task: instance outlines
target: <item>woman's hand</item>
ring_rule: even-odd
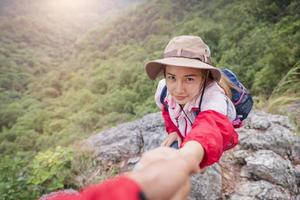
[[[196,141],[187,141],[189,142],[185,143],[183,147],[179,149],[179,153],[185,158],[190,165],[195,166],[199,166],[204,156],[205,152],[201,144]],[[204,170],[198,167],[198,172],[204,172]]]
[[[176,141],[177,139],[179,148],[181,144],[181,139],[178,135],[177,132],[172,132],[170,133],[169,133],[165,140],[162,142],[161,146],[170,147],[172,143]]]

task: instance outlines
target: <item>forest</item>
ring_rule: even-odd
[[[58,5],[52,0],[0,0],[0,200],[35,199],[45,193],[64,188],[78,188],[83,187],[74,180],[75,176],[91,166],[84,164],[90,159],[88,155],[82,155],[75,150],[77,142],[104,129],[114,126],[119,123],[136,119],[153,112],[158,112],[153,98],[157,83],[148,79],[144,71],[144,64],[149,60],[161,57],[163,49],[171,37],[178,35],[199,35],[209,46],[212,53],[213,64],[218,67],[226,67],[233,70],[253,95],[256,108],[270,112],[289,115],[299,132],[299,113],[290,112],[289,106],[300,103],[300,0],[255,0],[251,1],[233,0],[154,0],[150,1],[126,0],[87,0],[70,7],[71,1],[65,0],[65,4]]]

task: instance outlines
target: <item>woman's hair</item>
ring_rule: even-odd
[[[221,77],[219,83],[218,81],[218,85],[224,90],[226,96],[230,98],[232,97],[232,93],[231,90],[232,88],[237,89],[229,79],[222,73],[221,72]],[[204,79],[205,81],[205,77],[207,73],[208,72],[210,71],[208,70],[202,70],[201,68],[202,75],[203,81]],[[212,74],[210,72],[208,75],[208,79],[211,80],[213,80]],[[204,85],[204,81],[203,82]]]
[[[220,86],[224,91],[227,97],[228,96],[230,99],[232,96],[231,88],[232,90],[232,88],[236,88],[235,87],[227,77],[222,73],[221,76],[221,78],[218,84],[220,85]]]

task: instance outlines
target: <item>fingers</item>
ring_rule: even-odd
[[[171,146],[171,144],[175,141],[176,141],[178,136],[176,132],[173,132],[169,134],[166,139],[162,142],[161,146],[163,146],[167,147]]]
[[[168,147],[160,147],[155,149],[154,149],[144,153],[141,158],[139,162],[136,165],[134,169],[137,170],[138,170],[154,162],[167,160],[172,159],[178,156],[179,153],[174,149],[172,149]]]
[[[168,136],[161,144],[162,147],[166,147],[167,146],[168,138]]]
[[[178,147],[179,148],[180,148],[182,141],[182,140],[177,134]]]
[[[157,160],[145,166],[141,170],[130,172],[132,173],[127,174],[132,178],[138,182],[142,189],[148,199],[172,199],[179,190],[182,190],[181,194],[179,199],[186,199],[186,195],[187,195],[190,188],[189,185],[189,175],[188,168],[186,162],[181,159],[180,160],[174,159]],[[167,149],[173,150],[169,152],[179,152],[168,147]],[[164,149],[160,149],[161,151],[165,151]],[[172,181],[169,180],[172,178]]]

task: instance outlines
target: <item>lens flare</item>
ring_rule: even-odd
[[[93,9],[96,4],[97,1],[95,0],[49,0],[45,2],[46,4],[47,9],[51,11],[60,13],[61,12],[66,13],[82,11],[88,11],[92,9]]]

